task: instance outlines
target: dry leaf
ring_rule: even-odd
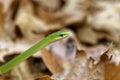
[[[98,46],[94,46],[89,48],[87,47],[85,48],[85,52],[86,52],[88,57],[90,57],[94,60],[94,64],[96,64],[100,62],[101,58],[101,56],[107,53],[108,53],[109,49],[110,51],[111,46],[107,47],[102,45],[96,45]],[[109,51],[109,53],[110,53],[110,52]],[[109,56],[109,58],[110,58],[110,57]]]
[[[33,6],[30,2],[29,0],[23,1],[25,0],[22,0],[21,3],[21,5],[19,7],[18,14],[16,16],[15,24],[18,25],[22,33],[25,38],[28,38],[28,40],[33,39],[31,38],[32,36],[34,39],[35,35],[34,32],[35,33],[40,33],[42,31],[43,33],[46,29],[47,31],[47,28],[44,22],[36,17],[35,16],[33,12]],[[38,38],[39,36],[36,35]],[[31,37],[29,38],[30,35]]]
[[[42,58],[44,62],[48,68],[52,73],[55,73],[60,72],[64,70],[63,66],[61,62],[61,59],[55,55],[51,53],[45,49],[42,49],[42,54],[43,52],[42,57]]]
[[[69,63],[73,62],[75,58],[76,50],[77,46],[76,48],[76,42],[74,42],[75,39],[73,35],[72,36],[65,39],[61,40],[58,41],[53,43],[46,48],[48,49],[42,49],[42,58],[48,68],[53,74],[64,71],[68,66],[69,68]]]
[[[33,77],[29,70],[27,63],[27,61],[24,61],[17,66],[13,68],[13,69],[1,76],[3,78],[0,80],[11,80],[15,79],[20,80],[26,79],[27,80],[33,80]]]
[[[59,3],[63,1],[57,0],[48,0],[50,1],[44,0],[32,0],[34,4],[35,4],[37,3],[38,5],[34,5],[38,7],[39,4],[40,7],[48,11],[53,12],[59,9],[57,8],[60,8],[61,4]]]
[[[110,48],[109,47],[105,49],[106,48],[102,46],[98,46],[98,47],[95,48],[95,47],[92,48],[87,51],[86,52],[82,50],[83,51],[78,51],[75,59],[73,63],[69,65],[71,65],[71,67],[69,67],[69,69],[64,70],[64,72],[58,74],[54,74],[52,77],[53,79],[58,80],[91,80],[95,79],[104,80],[105,76],[105,72],[104,70],[106,62],[109,62],[110,60],[109,56],[106,54],[110,54],[109,53]],[[89,51],[95,52],[93,54],[91,53],[90,55],[90,52]],[[91,55],[91,57],[87,57],[89,56]],[[101,49],[102,48],[104,49]]]
[[[38,80],[54,80],[50,78],[52,77],[48,76],[43,76],[34,80]]]
[[[113,63],[117,65],[115,66],[119,66],[120,64],[120,50],[116,48],[113,48],[109,54],[107,55],[112,58],[111,59],[110,63]]]
[[[107,38],[109,40],[113,41],[117,43],[119,43],[120,27],[118,26],[120,26],[119,22],[120,24],[119,20],[120,6],[119,8],[120,2],[118,1],[119,2],[107,1],[96,1],[97,5],[97,7],[101,8],[100,9],[99,11],[94,13],[94,15],[90,15],[88,18],[88,22],[93,28],[94,30],[95,28],[96,32],[104,32],[102,33],[106,32],[104,33],[108,35],[101,35],[105,38]],[[100,35],[102,34],[98,33],[98,35]]]
[[[120,80],[120,65],[116,66],[116,65],[112,63],[112,64],[109,63],[105,65],[105,74],[106,72],[105,76],[105,80]]]
[[[78,39],[82,42],[92,44],[96,44],[97,42],[97,37],[96,33],[92,30],[92,28],[88,26],[83,26],[85,27],[81,27],[77,29],[77,33]],[[88,37],[89,34],[90,37]]]
[[[67,25],[75,23],[80,23],[85,19],[87,15],[86,8],[88,8],[89,2],[88,0],[81,0],[83,1],[75,0],[70,0],[66,1],[66,3],[62,9],[55,14],[56,17],[62,18],[62,24],[65,23],[63,24]],[[84,3],[84,7],[83,5]]]
[[[37,64],[35,63],[40,60],[41,54],[40,50],[37,54],[31,56],[39,58],[34,62],[28,66],[27,61],[26,61],[19,65],[7,74],[6,76],[0,77],[0,80],[12,79],[27,80],[33,79],[39,76],[43,73],[39,68],[40,66],[44,71],[47,64],[48,69],[53,73],[54,73],[52,77],[45,77],[39,79],[46,79],[51,80],[53,77],[56,80],[66,80],[64,79],[73,80],[89,80],[98,79],[103,80],[104,78],[107,80],[120,80],[119,76],[120,52],[119,48],[120,44],[119,42],[120,38],[119,16],[120,10],[120,1],[118,0],[114,1],[110,0],[58,0],[48,0],[50,1],[44,0],[0,0],[0,30],[1,34],[0,35],[5,34],[4,36],[0,37],[0,62],[6,62],[6,56],[10,57],[12,55],[18,54],[24,51],[34,44],[36,41],[40,40],[50,33],[61,29],[66,28],[74,31],[74,35],[78,35],[75,37],[67,38],[52,44],[42,50],[42,56],[45,65],[40,65],[42,63]],[[112,47],[107,44],[113,42]],[[87,46],[86,47],[86,43],[91,45]],[[78,42],[77,37],[79,40]],[[38,65],[37,67],[34,66]],[[110,70],[113,69],[114,71]]]
[[[0,34],[1,38],[3,36],[5,36],[5,28],[4,27],[5,23],[4,19],[5,20],[3,12],[3,5],[0,1]]]

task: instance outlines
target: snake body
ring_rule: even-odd
[[[38,51],[42,48],[53,42],[64,38],[70,35],[70,32],[67,30],[62,30],[57,32],[50,34],[52,35],[49,35],[45,38],[37,43],[33,46],[21,54],[17,56],[11,60],[7,63],[1,66],[0,67],[0,74],[2,74],[8,71],[15,66],[29,57],[33,54]]]

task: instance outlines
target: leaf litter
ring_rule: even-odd
[[[20,80],[73,80],[120,80],[120,48],[119,50],[120,44],[120,29],[119,25],[120,1],[118,0],[113,1],[111,0],[48,0],[50,1],[44,0],[1,0],[0,3],[0,65],[2,65],[17,55],[18,55],[33,45],[37,41],[42,39],[50,33],[63,29],[67,29],[71,31],[71,35],[67,38],[53,43],[44,48],[32,56],[27,60],[23,62],[4,75],[0,76],[0,80],[11,80],[15,79]]]

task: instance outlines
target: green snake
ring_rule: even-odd
[[[17,56],[11,60],[7,63],[1,66],[0,67],[0,74],[2,74],[8,71],[15,66],[29,57],[33,54],[38,51],[42,48],[53,42],[64,38],[70,35],[70,31],[66,30],[62,30],[57,32],[56,32],[49,35],[47,37],[40,41],[36,44],[34,45],[30,48],[21,54]]]

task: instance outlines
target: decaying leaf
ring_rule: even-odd
[[[92,44],[96,44],[97,42],[97,36],[94,31],[93,31],[91,27],[85,26],[77,29],[77,33],[78,39],[82,42]],[[90,38],[88,36],[89,34]]]
[[[5,35],[5,30],[4,26],[5,20],[4,22],[5,19],[3,13],[3,5],[0,1],[0,35],[1,37]]]
[[[100,61],[96,64],[94,64],[94,60],[91,58],[89,57],[88,59],[86,52],[82,51],[78,51],[75,59],[74,63],[72,63],[70,69],[67,69],[67,73],[68,74],[63,74],[66,73],[66,71],[63,71],[65,72],[61,74],[57,74],[53,75],[53,78],[56,80],[93,80],[95,79],[104,80],[105,76],[105,72],[104,70],[106,62],[107,61],[109,61],[109,57],[107,55],[109,49],[107,49],[102,55],[97,58],[100,58]],[[96,53],[97,55],[97,52]]]
[[[67,39],[60,40],[56,42],[53,43],[46,48],[48,49],[42,49],[42,58],[48,68],[53,74],[64,71],[66,68],[70,66],[69,63],[73,62],[75,58],[76,52],[77,48],[76,50],[77,47],[75,46],[76,42],[74,42],[75,40],[74,36],[75,37],[72,33],[71,37],[65,38]]]
[[[111,51],[112,52],[107,55],[110,57],[111,57],[111,63],[116,63],[114,64],[119,65],[120,63],[120,53],[119,49],[115,48],[117,49],[114,49]]]
[[[47,28],[45,24],[42,20],[40,20],[36,17],[35,16],[33,13],[33,7],[29,0],[23,1],[25,0],[22,0],[21,3],[20,7],[19,8],[18,12],[16,16],[15,24],[18,25],[24,37],[29,39],[29,40],[33,38],[30,38],[28,37],[31,36],[32,37],[32,35],[34,39],[35,36],[34,33],[40,33],[42,31],[47,30]]]
[[[119,80],[120,78],[120,65],[116,66],[116,65],[112,63],[110,64],[111,63],[105,65],[105,74],[106,72],[105,76],[105,80]]]
[[[52,77],[48,76],[44,76],[42,77],[34,79],[37,80],[54,80],[50,78]]]
[[[19,80],[33,80],[37,78],[40,80],[52,80],[51,78],[58,80],[92,80],[96,79],[103,80],[120,80],[120,53],[120,48],[119,50],[120,42],[120,23],[119,19],[120,9],[120,1],[118,0],[112,1],[114,0],[0,0],[0,59],[1,65],[8,61],[9,58],[13,58],[12,54],[13,55],[17,55],[24,51],[30,47],[35,43],[43,38],[50,33],[63,29],[68,29],[73,32],[72,36],[62,40],[56,42],[39,51],[30,58],[37,58],[34,60],[27,60],[17,66],[9,72],[2,76],[0,76],[0,80],[16,79]],[[40,77],[45,73],[46,76],[48,71],[52,72],[52,76],[46,77]],[[46,65],[49,70],[46,71]],[[108,45],[112,42],[112,46]],[[45,64],[43,66],[42,60]],[[41,56],[43,57],[41,61]],[[38,68],[43,68],[41,69]]]
[[[43,49],[42,52],[43,53],[45,54],[42,54],[42,57],[46,65],[52,73],[55,73],[60,72],[64,70],[61,62],[61,59],[54,55],[50,53],[45,49]]]
[[[38,7],[39,6],[44,9],[49,11],[53,12],[57,10],[59,9],[57,8],[60,8],[62,4],[61,5],[62,1],[58,0],[49,0],[51,1],[43,0],[32,0],[34,4],[36,4],[37,2],[38,5],[34,5]],[[64,1],[63,0],[63,2],[64,2]]]
[[[97,1],[96,5],[97,3],[97,6],[101,9],[97,12],[93,14],[95,15],[91,15],[90,18],[88,16],[88,24],[89,22],[91,26],[92,24],[93,29],[95,29],[97,31],[103,33],[101,32],[105,32],[107,34],[105,35],[101,35],[101,36],[117,43],[119,43],[120,28],[119,25],[120,25],[119,22],[120,24],[119,20],[119,16],[118,18],[120,11],[119,13],[120,7],[120,2],[118,1],[119,2],[107,1]],[[98,35],[100,35],[99,33]]]
[[[67,0],[65,6],[64,4],[64,8],[63,8],[59,11],[56,13],[56,17],[58,17],[62,18],[62,23],[66,24],[64,25],[76,23],[80,23],[86,18],[87,14],[86,7],[87,9],[89,5],[89,1],[87,0],[80,0],[82,1],[76,0]]]
[[[25,61],[23,62],[17,66],[15,67],[6,74],[5,74],[1,76],[3,78],[0,80],[5,80],[10,79],[11,80],[15,79],[22,80],[24,79],[29,80],[33,80],[33,77],[29,70],[27,63],[26,65],[27,61]],[[24,68],[23,69],[23,67],[24,67]]]

